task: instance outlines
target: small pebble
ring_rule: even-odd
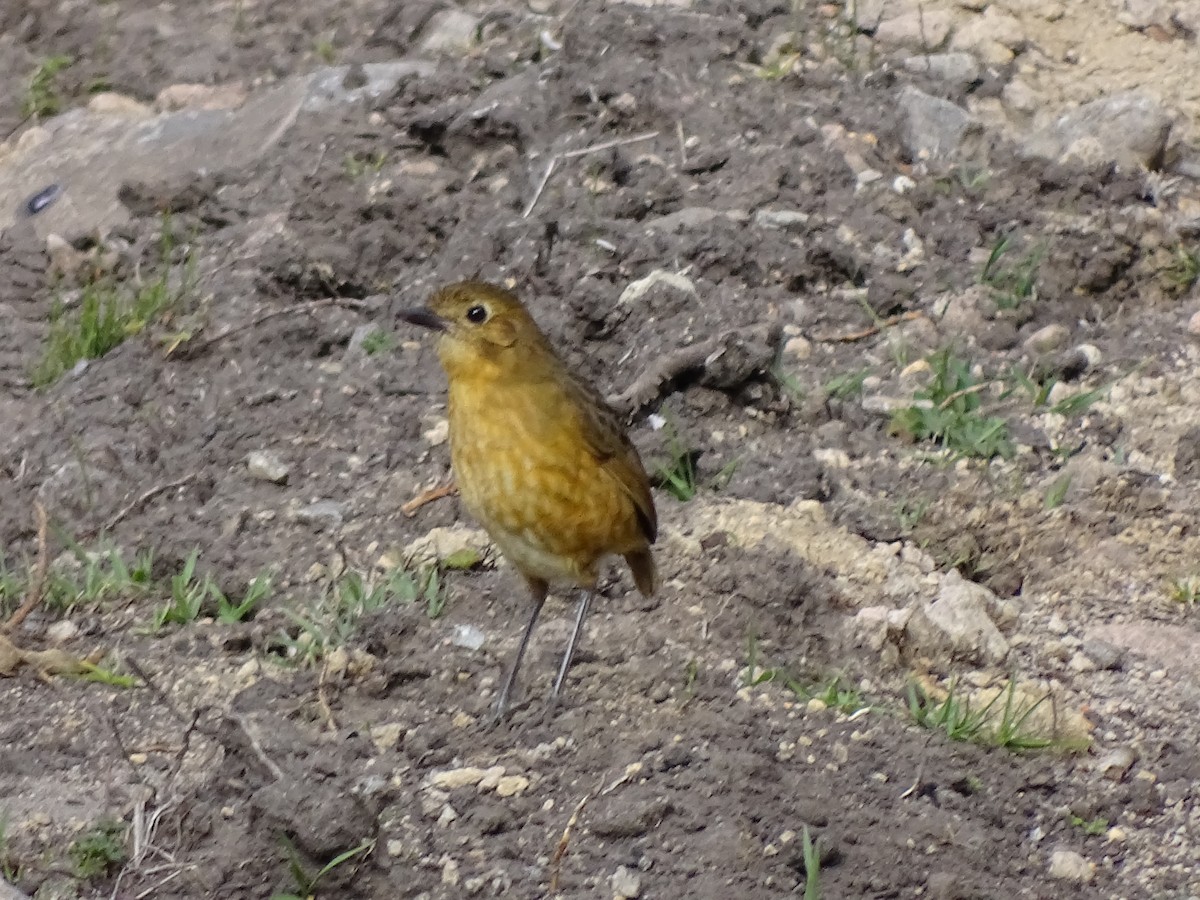
[[[247,458],[247,467],[250,475],[255,478],[281,485],[286,484],[289,476],[289,467],[281,461],[277,455],[269,451],[252,451]]]
[[[640,873],[625,866],[619,866],[611,878],[611,884],[615,897],[625,900],[635,900],[641,896],[641,890]]]
[[[1065,880],[1080,882],[1088,882],[1093,879],[1096,865],[1075,851],[1061,849],[1053,851],[1050,857],[1049,870],[1050,877]]]
[[[61,187],[57,184],[52,184],[45,187],[29,198],[24,205],[28,214],[32,216],[38,214],[58,200],[62,193]]]

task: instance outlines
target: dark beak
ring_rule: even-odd
[[[449,323],[445,319],[439,316],[427,307],[418,307],[399,310],[399,317],[405,321],[435,331],[447,331]]]

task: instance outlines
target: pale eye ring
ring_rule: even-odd
[[[488,318],[488,312],[485,306],[481,305],[474,305],[467,310],[466,315],[468,321],[474,324],[481,324]]]

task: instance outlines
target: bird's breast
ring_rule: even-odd
[[[511,386],[467,382],[451,386],[449,415],[452,461],[462,500],[509,559],[522,572],[551,580],[567,579],[585,583],[593,579],[597,560],[608,553],[623,553],[644,545],[632,500],[595,457],[581,433],[579,416],[567,394],[552,383]]]

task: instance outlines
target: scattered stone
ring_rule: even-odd
[[[753,220],[756,226],[775,229],[791,232],[798,232],[803,230],[810,218],[808,214],[800,211],[790,210],[761,209],[755,212]]]
[[[617,301],[619,305],[637,302],[650,291],[660,285],[666,288],[688,294],[694,297],[698,294],[692,281],[682,275],[659,269],[652,271],[649,275],[630,283],[622,292]]]
[[[1154,170],[1161,168],[1173,123],[1171,115],[1153,99],[1135,92],[1126,92],[1099,99],[1078,107],[1030,135],[1021,146],[1028,155],[1059,161],[1076,160],[1089,164],[1109,161],[1133,168],[1144,167]]]
[[[640,875],[636,870],[632,870],[625,866],[619,866],[611,877],[611,885],[614,895],[614,900],[635,900],[641,896],[641,884]]]
[[[469,766],[432,773],[430,783],[435,787],[447,790],[451,790],[478,785],[485,775],[487,771],[479,767]]]
[[[796,360],[806,360],[810,358],[812,354],[812,343],[802,336],[796,336],[788,339],[783,346],[783,353],[785,357]]]
[[[451,642],[456,646],[471,650],[479,650],[485,642],[486,636],[482,629],[470,624],[457,624],[452,633]]]
[[[134,120],[146,119],[153,115],[153,111],[148,106],[129,96],[113,92],[102,92],[92,96],[87,105],[87,110],[98,115],[121,117],[125,119]]]
[[[518,795],[522,793],[528,788],[530,781],[526,776],[520,775],[508,775],[500,778],[497,782],[495,788],[496,793],[499,797],[506,798]]]
[[[1066,343],[1070,335],[1069,328],[1056,322],[1039,329],[1027,337],[1023,346],[1026,351],[1033,354],[1044,354],[1060,348]]]
[[[964,659],[985,664],[1001,663],[1008,654],[1009,645],[991,618],[990,610],[998,605],[997,597],[982,586],[965,580],[953,569],[944,576],[936,599],[918,604],[907,625],[907,635],[920,652],[940,659]]]
[[[457,811],[449,804],[445,804],[440,811],[437,821],[437,825],[443,828],[447,827],[459,817]]]
[[[949,35],[952,21],[951,14],[948,10],[934,10],[909,12],[881,21],[874,31],[873,37],[879,43],[890,46],[899,46],[920,48],[926,50],[935,50],[943,44]]]
[[[486,769],[478,785],[478,789],[480,793],[495,790],[500,781],[504,777],[505,769],[503,766],[497,765]]]
[[[947,52],[910,56],[903,61],[904,68],[912,74],[922,74],[952,86],[965,88],[977,83],[981,76],[981,67],[976,57],[969,52]]]
[[[638,837],[648,832],[666,817],[673,810],[670,802],[664,798],[659,798],[632,807],[622,806],[606,815],[598,813],[593,821],[591,829],[596,835],[606,838],[617,838]]]
[[[1049,867],[1049,874],[1051,878],[1080,882],[1089,882],[1094,878],[1096,865],[1077,852],[1063,849],[1057,849],[1051,853]]]
[[[472,553],[485,562],[491,555],[491,540],[482,529],[470,527],[458,522],[451,526],[431,529],[427,534],[414,540],[399,554],[387,554],[379,561],[382,568],[392,568],[407,561],[418,566],[435,564],[450,558],[465,558],[466,553]]]
[[[989,6],[982,15],[971,19],[956,29],[950,43],[951,47],[956,50],[977,52],[996,44],[1007,50],[1010,60],[1014,51],[1020,51],[1028,39],[1019,19],[1002,11],[994,6]]]
[[[1069,381],[1077,379],[1098,366],[1102,360],[1102,352],[1092,344],[1082,344],[1059,355],[1049,367],[1050,373],[1054,374],[1065,381]],[[1043,374],[1045,367],[1039,367],[1039,374]]]
[[[912,86],[906,86],[900,91],[899,104],[903,119],[901,137],[905,147],[913,159],[944,158],[955,154],[970,137],[981,132],[981,128],[965,110],[951,102],[930,95]]]
[[[1104,640],[1095,638],[1086,640],[1082,643],[1081,650],[1099,669],[1108,670],[1120,670],[1124,663],[1125,652],[1120,648]]]
[[[954,873],[946,871],[931,873],[927,878],[925,896],[930,900],[959,900],[963,895],[960,891],[960,881]]]
[[[460,877],[459,872],[459,867],[457,861],[448,856],[444,856],[442,862],[441,882],[445,885],[455,887],[459,884]]]
[[[1121,782],[1137,760],[1137,755],[1131,747],[1119,747],[1112,750],[1097,760],[1094,765],[1095,770],[1109,780]]]
[[[160,112],[171,112],[183,109],[204,110],[226,110],[238,108],[246,101],[248,95],[245,86],[239,82],[233,82],[221,85],[212,85],[192,83],[181,83],[168,86],[159,91],[154,102],[155,109]]]
[[[312,503],[295,511],[295,518],[299,523],[334,528],[340,526],[344,518],[343,504],[328,500],[323,500]]]
[[[60,645],[69,641],[79,634],[79,627],[71,620],[67,619],[63,619],[55,622],[46,628],[46,637],[53,645]]]
[[[429,53],[460,53],[475,44],[480,22],[478,18],[460,9],[452,7],[441,10],[432,16],[422,32],[419,45],[422,50]]]
[[[449,426],[448,419],[444,417],[437,417],[431,426],[422,432],[422,437],[432,446],[439,446],[447,441],[449,437]]]
[[[277,455],[269,451],[252,451],[247,458],[247,468],[250,475],[255,478],[281,485],[286,484],[289,476],[289,467],[280,460]]]
[[[388,723],[371,727],[370,732],[370,738],[377,748],[382,752],[393,750],[398,746],[406,730],[405,726],[399,723]]]
[[[1187,332],[1193,336],[1200,337],[1200,311],[1197,311],[1189,318],[1187,326]]]
[[[724,212],[707,207],[689,207],[661,216],[648,222],[645,227],[649,231],[658,231],[669,234],[673,234],[702,227],[713,221],[726,215]]]

